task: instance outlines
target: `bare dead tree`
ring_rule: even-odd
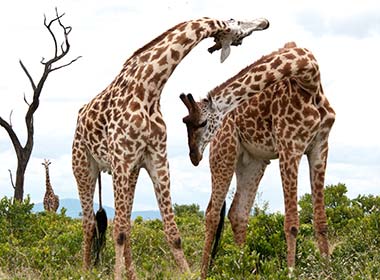
[[[70,47],[68,37],[73,28],[65,25],[60,21],[65,14],[59,14],[57,8],[55,10],[56,16],[48,22],[45,15],[44,18],[44,25],[50,34],[54,44],[54,56],[50,59],[46,61],[44,57],[40,62],[43,66],[43,72],[39,81],[36,84],[29,72],[21,60],[19,61],[20,65],[27,77],[33,90],[33,98],[31,103],[28,102],[24,93],[24,101],[28,107],[25,117],[25,121],[27,132],[27,137],[26,142],[23,147],[13,128],[11,119],[12,113],[10,113],[9,122],[0,117],[0,125],[5,129],[9,136],[15,150],[17,158],[17,167],[15,184],[11,182],[14,189],[14,200],[22,201],[24,193],[24,180],[26,168],[32,152],[34,144],[34,129],[33,116],[39,106],[39,100],[44,84],[50,73],[70,65],[80,58],[79,56],[66,63],[56,65],[56,63],[60,61],[68,54]],[[63,33],[63,41],[59,47],[56,36],[52,29],[52,25],[57,24]]]

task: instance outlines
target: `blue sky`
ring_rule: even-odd
[[[35,115],[35,146],[26,174],[25,194],[30,194],[32,201],[39,202],[43,199],[45,184],[44,170],[41,164],[45,157],[51,160],[51,182],[57,194],[62,198],[77,198],[77,187],[71,171],[71,146],[78,109],[106,87],[119,72],[124,61],[137,49],[178,22],[206,16],[222,19],[248,19],[262,17],[268,18],[271,24],[269,29],[255,33],[244,40],[243,45],[232,49],[231,56],[221,65],[219,61],[219,54],[210,55],[206,50],[212,43],[212,39],[204,40],[179,65],[164,88],[161,103],[168,130],[168,148],[171,177],[171,190],[173,202],[180,204],[198,203],[204,210],[210,196],[211,184],[207,156],[198,167],[192,166],[187,155],[186,129],[181,120],[186,114],[186,109],[178,98],[181,92],[192,92],[196,99],[205,96],[207,92],[262,56],[280,47],[287,41],[295,41],[298,45],[312,50],[319,61],[325,93],[337,113],[337,119],[330,136],[330,152],[325,184],[345,183],[352,198],[360,194],[380,194],[380,131],[377,127],[380,119],[380,94],[378,85],[380,58],[380,3],[376,1],[211,1],[114,1],[41,1],[15,1],[0,5],[0,20],[1,51],[0,56],[0,115],[6,120],[13,109],[12,123],[17,133],[24,137],[25,131],[23,120],[26,108],[22,96],[31,97],[30,84],[17,62],[21,59],[37,81],[42,70],[40,59],[51,55],[52,47],[49,35],[43,25],[43,14],[50,18],[54,16],[54,6],[66,14],[62,22],[72,26],[70,59],[82,55],[81,59],[69,67],[51,74],[42,93],[40,107]],[[283,211],[283,196],[277,160],[273,160],[268,168],[259,188],[260,201],[268,201],[272,211]],[[9,180],[8,169],[16,170],[16,157],[8,136],[1,127],[0,132],[0,195],[14,195]],[[158,209],[151,181],[144,170],[139,177],[135,199],[134,210]],[[303,158],[299,175],[299,196],[310,191],[307,162]],[[110,177],[104,174],[103,202],[113,207],[113,195]]]

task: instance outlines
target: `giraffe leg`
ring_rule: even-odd
[[[114,229],[113,233],[115,242],[115,257],[114,278],[118,280],[122,278],[122,270],[124,264],[128,280],[129,279],[137,279],[134,265],[132,259],[131,243],[130,242],[131,226],[130,221],[134,197],[136,184],[139,172],[139,168],[134,170],[120,174],[113,173],[113,178],[115,201],[115,208]]]
[[[228,215],[234,235],[234,237],[236,244],[241,245],[245,242],[247,226],[249,215],[255,198],[259,183],[263,175],[267,165],[267,161],[254,159],[247,155],[243,154],[239,159],[237,163],[236,170],[237,187],[230,210]],[[244,157],[247,157],[246,162]]]
[[[149,159],[146,160],[146,169],[152,180],[154,187],[156,197],[164,225],[164,230],[166,238],[176,262],[182,272],[189,272],[189,267],[184,255],[182,248],[180,234],[175,221],[170,191],[170,182],[169,165],[167,159],[165,150],[162,150],[158,153],[151,153]]]
[[[124,254],[125,266],[127,270],[127,274],[129,279],[135,279],[136,277],[135,268],[132,259],[132,255],[130,239],[131,226],[129,222],[128,227],[126,243],[124,247]],[[131,200],[129,201],[131,202],[127,205],[131,205],[131,207],[128,211],[129,215],[129,221],[131,216],[135,190],[136,185],[139,173],[139,170],[135,170],[134,172],[131,172],[130,178],[129,182],[130,182],[127,194],[127,199]]]
[[[72,166],[74,175],[78,186],[78,191],[82,209],[83,239],[83,269],[89,269],[91,261],[91,249],[93,236],[95,225],[95,220],[93,206],[93,199],[97,177],[99,171],[93,159],[89,156],[84,147],[79,144],[78,145],[74,145],[73,154]]]
[[[287,244],[287,263],[289,268],[294,268],[295,264],[296,244],[296,238],[298,233],[299,227],[299,220],[297,208],[297,182],[299,163],[302,157],[302,153],[286,150],[281,150],[279,153],[280,170],[281,174],[283,188],[285,204],[285,215],[284,228]]]
[[[310,172],[311,190],[312,190],[313,206],[314,226],[320,252],[323,256],[328,257],[329,253],[329,249],[327,231],[327,219],[325,210],[324,197],[324,183],[326,166],[328,151],[328,145],[327,141],[322,143],[315,145],[311,151],[307,155],[309,163]]]
[[[220,219],[220,213],[228,191],[235,169],[237,154],[237,137],[235,131],[235,127],[233,123],[230,123],[230,127],[220,130],[220,133],[227,132],[226,134],[217,134],[214,141],[210,144],[210,164],[212,183],[212,188],[210,200],[206,212],[206,217],[205,226],[206,224],[205,240],[202,257],[201,268],[201,279],[206,279],[210,261],[211,249],[215,240],[215,236]],[[227,123],[222,124],[227,126]]]
[[[221,182],[218,186],[218,191],[217,193],[213,191],[206,211],[206,219],[205,223],[206,225],[205,240],[202,257],[201,272],[201,279],[206,279],[210,261],[210,257],[212,246],[214,242],[216,232],[220,219],[220,213],[228,191],[229,183]],[[233,174],[233,170],[231,173],[230,179],[231,181]]]

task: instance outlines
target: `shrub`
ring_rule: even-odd
[[[28,196],[21,204],[6,197],[0,200],[0,279],[113,279],[114,247],[112,236],[113,225],[111,221],[107,234],[107,243],[99,266],[87,272],[82,272],[82,231],[81,220],[67,217],[64,210],[57,214],[48,212],[34,213]],[[347,199],[345,185],[340,185],[326,187],[326,195],[330,230],[331,256],[330,261],[325,261],[320,255],[317,249],[310,217],[311,201],[307,196],[303,197],[300,213],[302,217],[297,242],[296,269],[293,274],[293,279],[380,279],[380,199],[376,196],[365,196],[361,195],[354,199]],[[283,228],[284,216],[279,213],[268,214],[264,211],[254,211],[255,215],[249,218],[246,243],[242,246],[235,245],[230,224],[227,220],[220,247],[212,268],[209,273],[209,279],[289,279],[286,261],[286,244]],[[131,237],[133,257],[138,275],[140,279],[198,279],[204,240],[204,217],[200,215],[199,207],[193,205],[188,207],[180,206],[176,220],[182,239],[182,245],[192,273],[181,275],[176,265],[165,238],[162,221],[158,220],[145,220],[140,217],[134,221]]]

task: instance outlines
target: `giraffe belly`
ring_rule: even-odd
[[[245,150],[253,157],[259,159],[267,160],[276,159],[278,158],[278,154],[276,150],[271,146],[266,146],[262,144],[254,143],[241,143]]]
[[[97,164],[99,169],[99,171],[104,172],[110,173],[111,175],[111,165],[106,161],[101,158],[96,157],[98,156],[93,156],[93,157]]]

